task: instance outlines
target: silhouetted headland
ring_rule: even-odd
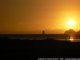
[[[54,56],[60,57],[64,57],[62,56],[67,57],[69,57],[73,55],[73,56],[78,57],[80,56],[80,36],[79,38],[80,35],[78,34],[73,34],[76,32],[73,30],[68,30],[67,32],[66,30],[64,34],[45,34],[44,30],[43,33],[44,34],[30,34],[26,35],[28,34],[24,34],[18,35],[20,34],[12,35],[14,34],[10,35],[0,35],[0,48],[1,52],[0,50],[1,55],[5,55],[6,57],[6,55],[13,56],[13,55],[17,56],[21,56],[26,55],[36,57],[50,57],[48,56],[52,57],[50,56],[54,57],[52,56],[56,57]],[[73,42],[68,39],[69,34],[75,35],[76,38],[78,38],[78,42],[75,38],[75,42],[74,40]]]

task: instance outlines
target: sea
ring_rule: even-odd
[[[67,34],[0,34],[0,39],[4,39],[17,40],[44,40],[48,39],[55,40],[73,40],[80,41],[80,38],[77,38],[78,39],[74,38],[76,35],[74,36],[70,36]],[[79,36],[80,37],[80,34]],[[78,37],[78,36],[77,36],[77,37]]]
[[[47,38],[54,39],[65,39],[69,36],[65,34],[0,34],[0,38],[4,38],[13,39],[17,39],[24,40],[24,39],[28,40],[26,39],[30,40],[34,40],[34,39],[38,40],[42,40]]]

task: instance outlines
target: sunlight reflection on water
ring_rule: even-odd
[[[75,40],[73,38],[69,38],[71,39],[69,40],[73,42]]]
[[[71,35],[73,34],[69,35],[69,40],[72,42],[75,40],[73,35]]]
[[[76,40],[74,37],[74,35],[70,35],[69,41],[70,39],[71,42],[75,42]]]

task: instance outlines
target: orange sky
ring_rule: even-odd
[[[77,26],[73,28],[75,29],[73,30],[77,30],[76,31],[80,29],[79,27],[80,19],[79,20],[80,14],[79,16],[80,12],[80,0],[7,0],[3,1],[4,0],[0,1],[0,5],[1,3],[0,8],[0,33],[28,33],[28,31],[47,30],[56,30],[56,34],[58,31],[58,33],[62,31],[60,30],[67,30],[67,27],[65,25],[67,22],[68,18],[72,18],[77,22]]]

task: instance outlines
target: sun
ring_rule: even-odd
[[[71,19],[69,19],[68,24],[70,26],[74,26],[75,25],[75,21]]]
[[[75,20],[73,19],[68,19],[67,25],[69,29],[74,29],[74,28],[76,24]]]

